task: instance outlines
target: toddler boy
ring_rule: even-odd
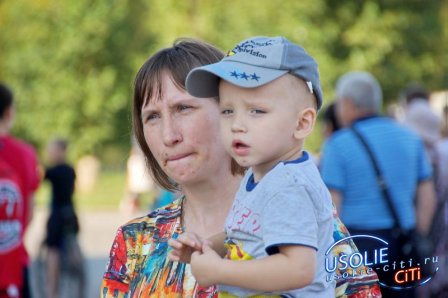
[[[191,256],[192,271],[199,283],[204,286],[219,284],[220,297],[262,297],[257,295],[281,295],[285,297],[335,297],[334,282],[327,282],[324,262],[326,249],[333,243],[333,222],[331,197],[308,153],[303,150],[304,141],[313,130],[317,111],[323,104],[316,61],[299,46],[282,37],[256,37],[240,42],[221,62],[193,69],[186,79],[186,88],[195,97],[218,97],[221,110],[221,133],[226,148],[239,165],[249,168],[242,182],[225,223],[225,234],[203,241],[196,236],[186,233],[168,243],[174,248],[170,256],[172,260],[189,262],[191,248],[196,250]],[[224,240],[226,249],[225,259],[220,257]]]

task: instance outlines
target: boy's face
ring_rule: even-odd
[[[303,139],[302,134],[298,133],[300,129],[299,120],[304,110],[309,109],[311,95],[304,83],[291,75],[285,75],[272,82],[257,88],[248,89],[235,86],[222,80],[219,87],[221,116],[221,133],[225,147],[232,156],[241,166],[252,167],[256,178],[260,178],[276,164],[280,161],[297,159],[301,154]]]

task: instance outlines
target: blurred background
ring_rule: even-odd
[[[139,67],[155,51],[171,44],[177,37],[194,37],[203,39],[227,51],[242,39],[257,35],[282,35],[304,46],[318,61],[326,105],[332,101],[334,83],[340,75],[350,70],[367,70],[378,78],[383,88],[386,105],[385,112],[394,110],[400,91],[410,82],[419,82],[432,92],[431,104],[444,120],[446,129],[448,96],[445,91],[448,87],[448,1],[390,0],[386,1],[294,0],[221,1],[201,0],[135,0],[131,1],[97,0],[58,1],[46,0],[0,0],[0,79],[14,91],[17,111],[13,134],[33,144],[45,165],[44,149],[49,140],[55,137],[64,138],[69,141],[68,157],[78,173],[75,201],[81,224],[80,243],[87,260],[89,288],[88,297],[96,297],[107,256],[117,227],[136,215],[152,208],[159,191],[150,186],[137,198],[129,194],[126,173],[132,146],[130,115],[133,79]],[[36,195],[36,214],[27,234],[27,245],[31,255],[35,257],[44,232],[50,194],[48,185],[43,183]],[[317,128],[305,146],[313,153],[319,153],[323,138]]]

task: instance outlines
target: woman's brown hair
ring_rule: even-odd
[[[146,162],[153,178],[160,186],[171,191],[178,190],[176,183],[169,178],[159,165],[149,148],[144,137],[143,126],[141,115],[142,108],[146,105],[149,100],[162,98],[162,79],[164,73],[168,73],[174,84],[180,89],[185,90],[185,80],[188,74],[193,68],[218,62],[225,56],[220,50],[205,42],[194,39],[179,39],[174,42],[172,47],[166,48],[159,51],[150,57],[143,65],[138,72],[135,79],[134,84],[133,115],[133,131],[137,141],[145,156]],[[233,174],[242,174],[244,170],[236,162],[232,160],[231,170]]]

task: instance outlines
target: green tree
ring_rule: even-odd
[[[382,84],[386,101],[394,101],[399,92],[408,82],[419,81],[432,90],[443,89],[448,85],[448,50],[448,2],[439,0],[424,1],[414,0],[361,0],[357,1],[319,0],[298,1],[292,0],[227,1],[217,0],[158,0],[108,1],[0,0],[0,79],[9,83],[16,91],[19,113],[15,132],[41,146],[51,136],[69,136],[76,156],[86,153],[93,153],[104,158],[112,148],[123,161],[129,145],[130,111],[133,78],[145,59],[161,47],[169,46],[175,39],[182,36],[199,37],[229,51],[239,40],[256,35],[283,35],[305,47],[318,60],[325,101],[332,101],[335,80],[346,71],[360,69],[372,72]],[[321,142],[318,129],[306,145],[317,151]]]
[[[82,0],[69,2],[49,1],[10,1],[2,3],[0,7],[2,15],[0,41],[2,48],[0,77],[11,85],[17,95],[18,117],[15,128],[16,132],[34,143],[42,145],[52,136],[68,136],[72,144],[72,151],[75,156],[88,153],[101,154],[102,150],[109,144],[125,148],[129,148],[129,106],[131,95],[132,78],[134,74],[133,59],[147,53],[153,41],[150,34],[140,28],[140,20],[145,17],[145,9],[133,2],[117,1],[90,1]]]

